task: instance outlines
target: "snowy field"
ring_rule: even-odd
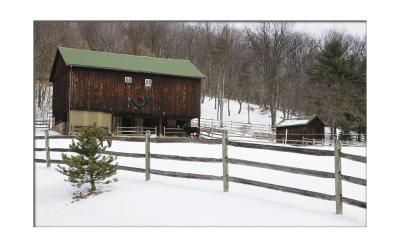
[[[153,175],[151,181],[145,182],[143,173],[118,171],[119,182],[107,186],[103,194],[70,204],[74,189],[68,183],[63,181],[64,176],[54,170],[55,165],[47,169],[43,163],[36,166],[36,225],[41,226],[208,226],[366,226],[366,210],[344,204],[344,216],[335,215],[335,202],[323,200],[230,182],[230,193],[222,193],[222,182],[193,179],[172,178]],[[233,176],[330,194],[334,194],[334,180],[293,174],[282,172],[229,164],[229,174]],[[334,157],[323,157],[282,152],[233,147],[229,145],[228,152],[229,157],[325,171],[334,172]],[[221,145],[177,143],[151,143],[151,153],[221,158]],[[154,169],[222,176],[222,163],[204,163],[151,159],[151,167]],[[366,178],[366,164],[342,159],[342,168],[343,174],[362,178]],[[110,150],[127,152],[144,153],[144,142],[134,142],[114,141]],[[366,201],[366,187],[343,182],[343,196]],[[117,160],[120,165],[144,168],[144,159],[121,158]],[[68,147],[71,140],[50,140],[50,147]],[[343,151],[354,154],[365,155],[365,148],[357,147],[346,147]],[[51,159],[61,159],[60,153],[51,153]],[[36,147],[44,147],[44,140],[36,140]],[[36,152],[37,158],[44,158],[44,152]]]
[[[342,216],[335,214],[335,202],[323,200],[230,182],[230,192],[223,193],[222,181],[215,181],[167,177],[152,175],[151,180],[146,182],[142,173],[119,171],[117,175],[119,181],[104,188],[105,193],[71,204],[72,194],[76,189],[64,181],[65,177],[54,169],[57,165],[48,168],[43,164],[37,164],[35,172],[36,184],[36,225],[41,226],[366,226],[366,210],[344,204],[344,212]],[[270,170],[230,164],[228,173],[232,176],[329,194],[334,194],[334,179],[327,179]],[[228,146],[228,157],[330,172],[334,172],[334,157],[315,156],[266,150],[243,148]],[[151,153],[203,157],[221,158],[222,150],[221,145],[186,143],[151,143]],[[222,163],[206,163],[151,159],[151,169],[222,176]],[[342,159],[342,174],[366,179],[366,165],[358,162]],[[366,202],[366,187],[349,183],[343,181],[343,196]],[[114,141],[110,150],[123,152],[144,153],[144,142],[135,142]],[[227,106],[225,102],[225,121],[247,122],[247,104],[243,103],[241,115],[237,114],[239,107],[237,102],[231,101],[231,116],[227,117]],[[250,119],[252,123],[263,124],[270,124],[270,114],[262,112],[258,105],[251,105]],[[216,118],[216,112],[214,108],[214,101],[207,97],[201,107],[202,118]],[[119,157],[117,161],[121,165],[144,168],[144,159]],[[343,147],[342,152],[365,156],[367,147]],[[50,147],[67,149],[72,140],[55,139],[50,141]],[[334,150],[328,146],[306,146],[308,148]],[[61,153],[51,152],[51,159],[61,159]],[[36,158],[45,159],[45,152],[36,152]],[[44,140],[36,140],[36,147],[44,147]],[[277,122],[281,121],[282,113],[278,112]],[[36,135],[43,135],[43,131],[37,130]],[[60,135],[51,130],[49,135]],[[245,141],[261,142],[253,139]]]
[[[239,108],[239,103],[236,101],[230,100],[230,117],[228,115],[227,107],[228,109],[227,99],[224,102],[224,121],[230,121],[248,123],[248,116],[247,103],[242,103],[242,109],[240,114],[238,114]],[[260,124],[267,125],[271,124],[271,117],[270,112],[264,112],[260,106],[254,104],[250,104],[250,122],[253,124]],[[214,100],[209,97],[205,97],[204,103],[201,104],[201,118],[217,120],[217,109],[214,109]],[[283,119],[283,114],[281,111],[277,111],[277,123]]]

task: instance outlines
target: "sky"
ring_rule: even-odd
[[[307,32],[318,37],[320,37],[329,30],[345,31],[346,32],[353,35],[357,36],[361,38],[365,36],[366,34],[366,22],[298,22],[294,24],[294,28],[299,30],[302,31]]]

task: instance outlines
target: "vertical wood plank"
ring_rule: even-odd
[[[145,134],[145,171],[145,177],[146,181],[149,181],[150,179],[150,130],[147,130]]]
[[[50,131],[46,130],[45,131],[45,143],[46,157],[46,161],[47,167],[50,167],[50,158],[49,143],[49,139],[48,135],[49,136],[48,132]]]
[[[334,156],[335,164],[335,192],[336,210],[336,214],[343,214],[343,210],[342,191],[342,185],[341,164],[341,157],[340,159],[341,146],[340,142],[335,136],[334,141],[334,148],[335,158]]]
[[[228,159],[227,140],[227,130],[225,129],[223,130],[222,141],[222,150],[223,168],[223,186],[224,192],[228,192],[229,191],[228,170]]]

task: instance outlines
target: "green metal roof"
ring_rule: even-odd
[[[281,127],[298,126],[306,125],[308,124],[318,116],[314,115],[312,116],[306,116],[294,118],[289,119],[285,119],[280,122],[275,126],[277,127]]]
[[[66,65],[70,65],[74,66],[96,68],[144,73],[168,75],[195,78],[203,78],[204,76],[189,60],[160,58],[143,56],[139,56],[96,51],[77,49],[73,48],[57,47]]]

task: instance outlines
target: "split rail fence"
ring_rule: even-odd
[[[113,137],[112,140],[135,141],[140,141],[145,143],[145,154],[110,151],[106,151],[102,154],[124,157],[141,158],[145,158],[145,169],[130,166],[118,165],[118,169],[122,170],[145,173],[145,181],[150,180],[151,174],[172,177],[198,179],[223,181],[223,192],[229,192],[229,183],[232,182],[261,187],[325,200],[336,201],[336,214],[343,214],[343,203],[363,208],[366,208],[366,202],[360,201],[342,196],[342,181],[364,186],[366,186],[366,179],[343,175],[341,169],[341,159],[347,159],[363,163],[366,163],[366,157],[344,153],[341,150],[341,145],[339,140],[335,140],[335,144],[334,151],[272,145],[240,142],[228,140],[227,131],[223,131],[222,139],[215,139],[211,140],[203,139],[192,139],[175,137],[171,138],[150,137],[150,130],[147,130],[144,137]],[[331,179],[335,179],[335,195],[301,189],[241,178],[229,176],[229,164],[233,164],[253,167],[285,172],[295,174]],[[330,172],[306,169],[267,163],[245,160],[241,159],[229,158],[228,151],[229,146],[297,153],[301,154],[321,156],[330,156],[334,157],[334,173]],[[222,158],[194,157],[160,154],[151,154],[150,149],[150,143],[178,143],[184,142],[212,144],[222,144]],[[151,159],[159,159],[198,162],[222,163],[223,171],[222,176],[167,171],[151,169]],[[45,148],[35,148],[36,152],[45,151],[45,159],[35,159],[35,163],[46,163],[49,168],[52,162],[62,164],[62,160],[50,159],[50,152],[73,152],[68,148],[50,148],[49,143],[49,139],[72,139],[76,137],[72,136],[49,136],[46,130],[44,136],[35,136],[36,140],[41,139],[45,140]]]
[[[48,120],[35,120],[34,122],[34,126],[35,128],[46,129],[50,129],[51,127],[51,122]]]

